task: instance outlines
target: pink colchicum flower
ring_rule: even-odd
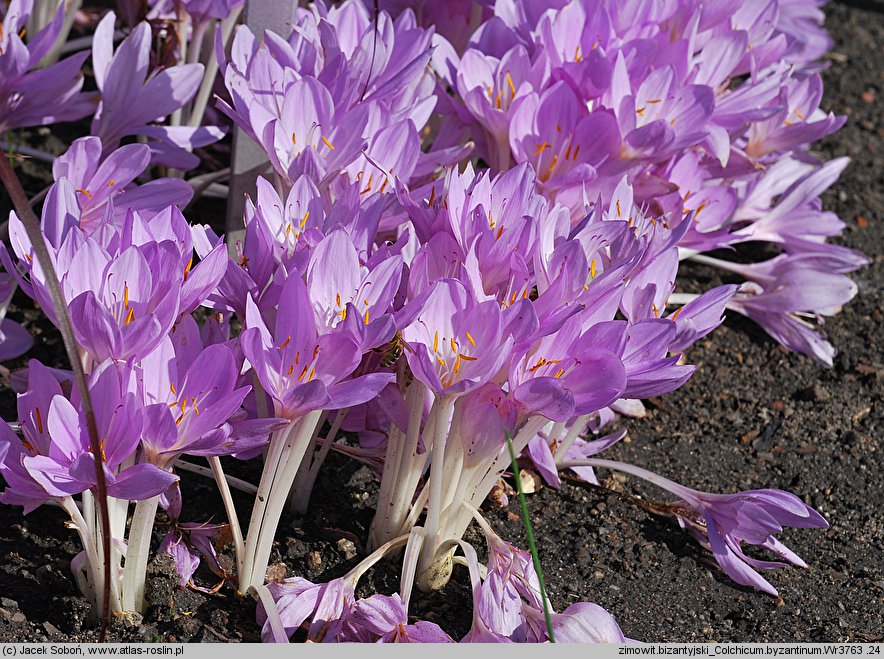
[[[38,69],[38,64],[52,48],[61,31],[65,13],[64,5],[59,4],[52,22],[24,43],[25,26],[33,8],[33,0],[12,0],[5,10],[0,28],[0,111],[0,132],[23,127],[36,126],[79,119],[93,112],[96,99],[93,93],[81,93],[83,78],[80,70],[89,52],[78,53],[46,68]]]
[[[6,446],[6,456],[0,468],[8,486],[0,497],[6,503],[24,506],[26,513],[51,498],[65,498],[95,487],[95,463],[90,448],[85,419],[72,402],[63,396],[57,380],[39,362],[32,360],[29,365],[29,390],[19,397],[19,415],[23,439],[19,439],[6,423],[0,424],[0,442]],[[105,472],[108,495],[121,499],[138,500],[152,497],[164,491],[177,480],[176,476],[148,463],[138,463],[117,471],[123,463],[133,457],[140,442],[142,416],[134,395],[126,391],[126,380],[130,376],[126,367],[108,363],[94,373],[89,390],[96,403],[95,413],[98,432],[102,439],[102,468]]]
[[[294,419],[312,410],[350,407],[370,400],[393,378],[392,374],[374,373],[348,379],[362,360],[362,351],[354,339],[342,332],[318,333],[308,289],[300,275],[294,272],[286,281],[281,292],[273,332],[269,329],[255,303],[249,298],[246,314],[246,329],[239,338],[242,350],[254,369],[264,389],[274,400],[278,416]]]
[[[667,511],[675,516],[681,526],[691,532],[705,548],[711,550],[716,561],[725,573],[739,584],[756,588],[774,596],[778,594],[777,590],[755,570],[776,569],[792,565],[807,567],[805,562],[775,537],[786,526],[801,528],[828,528],[828,524],[822,516],[791,493],[774,489],[751,490],[732,494],[718,494],[701,492],[681,485],[647,470],[627,463],[592,458],[563,463],[561,467],[588,466],[617,470],[643,479],[679,497],[682,500],[668,506]],[[740,546],[743,542],[765,548],[787,562],[759,560],[746,555]]]
[[[151,28],[147,22],[139,23],[114,52],[113,45],[115,14],[111,10],[99,23],[94,36],[92,54],[96,83],[101,93],[101,100],[92,123],[92,132],[100,139],[106,154],[116,148],[122,138],[132,135],[141,135],[159,140],[150,144],[152,151],[152,163],[189,170],[199,164],[199,159],[187,150],[207,145],[223,137],[223,131],[216,127],[162,126],[149,124],[171,114],[193,98],[202,80],[203,64],[184,64],[156,72],[150,73]]]

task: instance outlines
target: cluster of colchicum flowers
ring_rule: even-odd
[[[146,565],[158,506],[174,520],[160,548],[174,556],[185,586],[201,560],[258,600],[264,639],[285,642],[302,626],[312,641],[451,642],[435,622],[414,622],[408,613],[412,589],[441,589],[457,564],[468,567],[474,596],[473,625],[463,642],[556,641],[627,641],[610,614],[592,603],[577,603],[545,622],[543,594],[529,555],[499,538],[478,511],[511,464],[506,441],[554,487],[563,468],[595,483],[593,468],[615,469],[647,480],[679,497],[669,508],[735,582],[777,594],[757,570],[805,563],[774,537],[786,526],[826,527],[822,517],[791,494],[776,490],[703,494],[635,466],[594,457],[626,434],[604,431],[618,415],[642,416],[642,399],[668,394],[692,376],[684,351],[719,325],[727,308],[749,315],[785,346],[830,366],[834,350],[816,327],[857,292],[845,274],[865,263],[864,256],[824,242],[844,225],[818,201],[847,161],[820,162],[807,147],[844,123],[820,109],[819,57],[829,48],[817,2],[774,0],[710,3],[693,0],[559,0],[423,2],[313,2],[280,34],[237,27],[238,2],[169,0],[149,3],[149,20],[176,19],[172,52],[151,58],[151,24],[137,21],[141,3],[119,3],[131,29],[115,50],[116,15],[108,13],[93,32],[92,65],[98,92],[81,94],[83,53],[42,69],[36,66],[60,36],[62,12],[26,45],[19,31],[31,12],[29,0],[12,1],[0,37],[0,88],[7,91],[0,126],[11,129],[94,115],[90,132],[53,163],[54,182],[42,205],[42,233],[61,284],[94,405],[102,462],[96,465],[78,392],[67,373],[32,361],[18,378],[18,421],[0,425],[0,471],[7,485],[1,501],[31,509],[53,500],[68,512],[85,548],[72,564],[78,583],[99,609],[142,611]],[[305,512],[317,476],[330,450],[369,464],[381,482],[368,544],[371,554],[341,579],[316,585],[300,577],[264,584],[277,527],[286,508]],[[217,72],[223,80],[212,123],[230,121],[264,148],[268,163],[244,209],[244,238],[230,245],[208,226],[189,225],[180,211],[205,185],[179,177],[200,162],[194,151],[222,137],[224,129],[202,124]],[[215,478],[225,505],[236,558],[234,574],[222,569],[212,540],[220,526],[179,521],[181,470],[207,472]],[[0,296],[7,304],[17,284],[57,322],[50,289],[23,223],[12,213]],[[403,549],[401,592],[359,599],[355,584],[372,563]],[[675,292],[679,264],[687,259],[721,268],[739,281],[693,295]],[[224,475],[219,455],[263,461],[261,480],[252,487]],[[99,467],[105,473],[112,534],[111,557],[102,556],[96,482]],[[778,252],[763,262],[729,261],[720,251],[759,241]],[[31,344],[19,326],[3,321],[2,357],[19,355]],[[229,491],[231,483],[255,494],[251,518],[241,527]],[[488,541],[486,567],[462,536],[475,519]],[[762,561],[743,554],[742,542],[766,548],[786,562]],[[206,456],[211,471],[181,459]],[[150,178],[154,166],[168,167],[169,178]],[[100,587],[110,566],[110,602]]]

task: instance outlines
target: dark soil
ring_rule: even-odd
[[[828,26],[836,42],[826,80],[825,108],[850,117],[846,127],[817,147],[823,156],[850,155],[853,163],[823,201],[849,224],[841,242],[869,254],[873,264],[855,275],[860,295],[825,327],[840,353],[830,371],[781,348],[750,322],[735,316],[687,355],[699,367],[693,379],[675,393],[651,402],[646,419],[629,422],[630,438],[610,452],[613,457],[646,466],[684,484],[709,492],[771,487],[794,491],[830,521],[830,530],[786,530],[782,539],[811,565],[808,570],[790,569],[765,575],[780,591],[780,600],[735,585],[675,523],[647,512],[625,493],[664,498],[660,492],[602,471],[603,489],[566,481],[560,492],[546,487],[528,499],[550,596],[558,611],[579,600],[595,601],[612,612],[628,636],[645,641],[884,641],[884,485],[881,444],[884,374],[882,325],[884,149],[879,95],[884,95],[884,5],[867,2],[828,6]],[[0,507],[0,641],[95,641],[98,629],[69,574],[69,561],[77,549],[74,533],[65,530],[62,511],[45,506],[23,519],[18,508]],[[342,458],[330,458],[305,519],[284,518],[272,560],[287,572],[320,581],[339,576],[359,561],[377,487],[367,470]],[[253,602],[236,598],[229,584],[212,595],[177,588],[173,567],[157,560],[150,566],[149,610],[141,622],[114,623],[109,638],[122,641],[258,641]],[[438,622],[455,638],[462,636],[470,625],[471,597],[463,569],[443,592],[413,601],[412,614]],[[189,474],[184,481],[185,520],[201,521],[220,515],[220,502],[209,481]],[[514,500],[508,508],[485,511],[499,534],[526,547]],[[381,563],[362,580],[360,595],[397,590],[397,565]],[[18,315],[37,336],[37,353],[61,356],[47,324],[23,306]],[[686,276],[705,285],[716,283],[716,274],[699,267]],[[230,470],[256,482],[255,466],[230,463]],[[210,587],[217,579],[201,569],[196,580]],[[8,390],[0,403],[4,416],[12,410]],[[481,548],[480,535],[471,532],[467,538]],[[237,502],[247,512],[246,497]]]

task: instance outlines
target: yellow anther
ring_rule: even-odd
[[[371,174],[368,182],[367,187],[360,192],[360,196],[366,194],[372,190],[373,174]]]
[[[636,109],[636,114],[643,117],[644,115],[645,107],[643,106]]]
[[[299,359],[300,351],[297,351],[295,356],[294,363],[295,365],[299,364]]]
[[[346,319],[347,312],[346,308],[344,308],[337,314],[340,316],[340,320],[342,321]]]
[[[461,363],[461,359],[460,355],[457,355],[453,368],[453,373],[456,374],[459,372]]]
[[[321,139],[324,143],[329,149],[334,150],[335,148],[331,142],[324,136],[321,136]]]
[[[592,259],[591,261],[590,268],[590,274],[591,278],[595,278],[597,274],[596,263],[596,259]]]
[[[436,189],[434,185],[431,189],[431,194],[428,200],[428,205],[431,206],[433,205],[435,199]]]
[[[292,141],[293,145],[297,145],[296,134],[293,130],[292,135]]]
[[[569,144],[566,150],[565,154],[565,158],[566,160],[570,159],[571,155],[572,146],[573,145]]]
[[[500,238],[502,235],[504,228],[503,226],[500,226],[498,230],[496,235],[496,239],[500,239]]]
[[[656,304],[652,302],[652,310],[655,318],[659,318],[659,310]]]
[[[554,170],[557,165],[558,155],[559,154],[555,154],[550,165],[548,171],[550,175]]]
[[[511,93],[512,97],[514,97],[516,93],[516,89],[510,74],[509,71],[506,75],[507,82],[509,86]]]
[[[618,217],[622,217],[622,213],[621,206],[619,199],[616,202],[616,206]]]
[[[87,197],[92,198],[93,195],[87,190],[85,189],[76,189],[76,192],[79,192],[86,195]]]
[[[134,308],[129,308],[125,321],[124,325],[126,326],[133,322],[135,318]]]
[[[554,377],[556,379],[560,379],[563,375],[565,373],[565,369],[561,369],[561,367],[556,373]]]
[[[450,341],[451,351],[456,352],[457,350],[457,346],[456,342],[454,338],[451,338]]]
[[[661,102],[661,99],[652,99],[645,102],[648,104],[656,104]]]
[[[336,306],[340,307],[341,305],[341,298],[340,293],[336,293]]]
[[[286,340],[280,345],[279,344],[278,349],[282,350],[283,349],[289,344],[291,340],[291,336],[287,336]]]
[[[575,49],[575,53],[574,58],[575,63],[579,63],[582,59],[581,50],[579,43]]]
[[[447,366],[446,365],[445,361],[442,359],[438,357],[437,356],[437,360],[439,364],[443,367]]]
[[[543,143],[537,145],[535,150],[534,155],[538,155],[548,148],[552,147],[551,146],[548,142],[544,141]]]
[[[458,353],[458,357],[466,361],[476,361],[478,357],[474,357]]]
[[[115,184],[115,179],[110,179],[107,185],[107,187],[113,187]]]
[[[369,324],[370,314],[369,310],[366,310],[364,316],[364,322],[367,326]]]
[[[305,227],[308,220],[310,213],[308,209],[300,222],[300,228],[302,229]]]
[[[476,344],[473,338],[469,332],[465,332],[465,335],[467,339],[474,348]]]
[[[316,368],[314,365],[311,370],[309,375],[307,379],[308,382],[312,381],[312,379],[314,379],[316,372]]]
[[[123,299],[124,297],[124,307],[128,309],[129,307],[129,293],[127,284],[124,284]]]
[[[286,375],[290,377],[293,373],[294,369],[294,364],[291,364],[289,369],[288,370]]]
[[[192,268],[193,263],[193,259],[192,256],[189,260],[188,264],[185,266],[183,278],[186,283],[187,280],[190,272]]]
[[[438,331],[436,331],[434,337],[433,348],[434,352],[438,352],[439,335]]]
[[[177,393],[174,383],[170,383],[170,390],[173,395],[177,395]]]
[[[573,156],[573,159],[576,160],[578,156],[581,144],[578,144],[575,149]]]
[[[193,400],[193,406],[195,414],[198,415],[200,414],[200,411],[197,405],[197,402],[195,397]]]
[[[681,312],[683,308],[684,307],[679,307],[672,315],[669,320],[675,321],[677,317]]]
[[[297,378],[299,382],[307,375],[310,365],[308,364],[306,365],[305,365],[303,369]]]

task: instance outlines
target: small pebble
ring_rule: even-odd
[[[342,537],[337,543],[337,549],[347,561],[353,558],[357,555],[357,550],[355,545],[352,541]]]

